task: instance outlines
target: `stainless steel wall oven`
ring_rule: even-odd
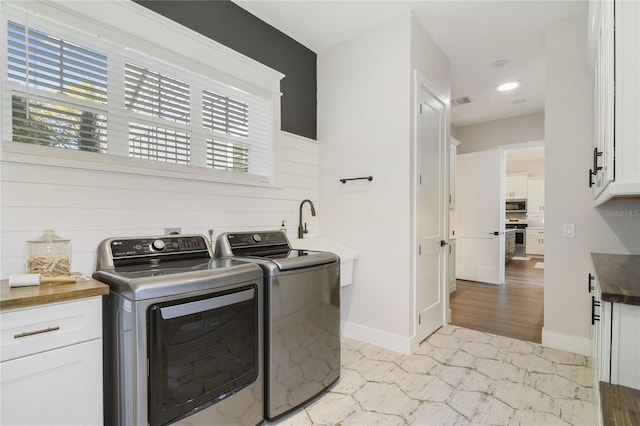
[[[204,236],[167,236],[132,240],[112,239],[101,243],[97,270],[93,277],[110,285],[111,292],[104,300],[105,425],[219,424],[232,425],[256,425],[263,421],[263,273],[257,266],[232,261],[212,258],[212,251]]]

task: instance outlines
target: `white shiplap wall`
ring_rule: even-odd
[[[318,209],[319,188],[318,177],[319,149],[316,141],[281,132],[277,137],[276,164],[278,171],[277,187],[262,187],[138,175],[11,162],[4,159],[0,161],[0,279],[7,279],[9,275],[26,272],[24,265],[28,250],[26,241],[37,238],[47,229],[54,229],[59,236],[72,240],[72,270],[83,273],[92,273],[95,268],[97,244],[104,239],[117,236],[161,235],[166,227],[182,227],[182,233],[195,233],[208,235],[208,229],[214,228],[214,238],[220,233],[229,231],[278,229],[282,220],[286,220],[289,236],[296,237],[299,205],[304,198],[310,198]],[[311,235],[316,235],[321,214],[312,218],[305,207],[303,219],[308,223]]]

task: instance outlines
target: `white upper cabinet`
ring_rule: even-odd
[[[545,198],[544,187],[544,178],[531,178],[528,180],[527,191],[527,213],[539,213],[537,214],[544,213]]]
[[[601,0],[589,2],[590,34],[590,58],[594,73],[594,136],[593,161],[589,171],[589,184],[594,190],[597,206],[615,197],[640,196],[640,77],[640,1],[607,1]]]
[[[506,191],[505,195],[506,199],[527,199],[527,183],[528,181],[527,174],[511,174],[506,176]]]

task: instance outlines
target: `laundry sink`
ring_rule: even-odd
[[[326,237],[310,237],[301,239],[289,239],[292,248],[297,249],[307,250],[326,251],[334,253],[340,257],[340,285],[343,287],[352,284],[354,273],[354,264],[359,254],[352,249],[341,244],[336,241]]]

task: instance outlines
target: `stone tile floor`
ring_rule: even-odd
[[[289,415],[265,424],[283,426],[310,425],[574,425],[597,425],[590,357],[548,348],[537,344],[447,325],[422,342],[416,354],[405,355],[347,338],[342,339],[341,359],[342,367],[340,380],[323,394]]]

